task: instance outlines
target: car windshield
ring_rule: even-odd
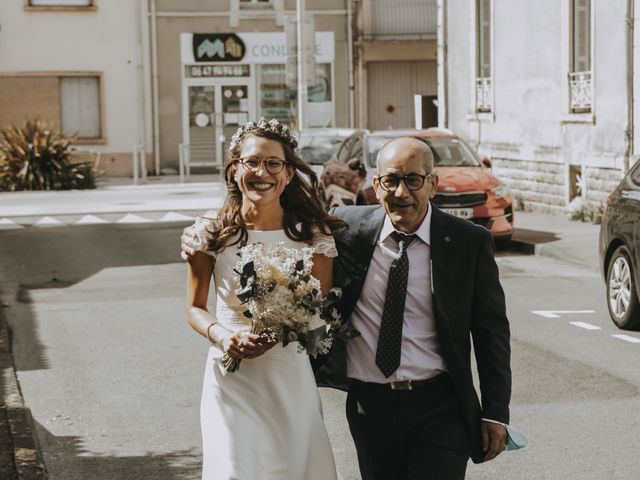
[[[335,135],[318,135],[301,133],[299,140],[298,153],[301,158],[311,165],[322,165],[328,161],[337,154],[338,149],[346,137]]]
[[[480,165],[478,159],[467,145],[459,139],[447,137],[435,137],[433,138],[422,138],[431,148],[434,155],[435,166],[476,167]],[[397,137],[392,137],[370,136],[368,143],[368,158],[369,166],[375,168],[377,164],[376,161],[378,152],[383,145],[389,141]]]

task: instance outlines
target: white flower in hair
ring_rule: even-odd
[[[292,149],[297,148],[297,140],[294,134],[289,130],[287,126],[282,124],[276,119],[267,120],[262,116],[257,123],[252,121],[247,123],[239,128],[232,137],[229,146],[229,151],[233,151],[242,139],[247,135],[257,131],[263,131],[268,132],[277,136],[287,145]]]

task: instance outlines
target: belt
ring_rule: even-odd
[[[414,390],[418,390],[428,385],[439,382],[447,378],[447,373],[441,373],[431,378],[420,380],[410,380],[396,381],[382,384],[378,383],[364,382],[357,380],[360,383],[368,385],[375,386],[387,389],[405,391]]]

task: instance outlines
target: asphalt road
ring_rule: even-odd
[[[199,396],[207,346],[184,322],[184,266],[178,258],[178,236],[183,224],[101,225],[0,231],[0,292],[13,333],[13,350],[22,392],[36,423],[36,432],[52,480],[106,479],[199,479],[200,468]],[[498,257],[513,331],[513,377],[512,424],[528,436],[531,444],[523,451],[506,453],[487,465],[470,465],[467,479],[590,480],[640,478],[640,460],[636,452],[640,432],[639,407],[640,371],[637,367],[640,350],[640,333],[618,332],[607,317],[601,278],[595,273],[559,261],[504,252]],[[344,394],[323,389],[325,419],[344,480],[359,479],[355,456],[343,415]],[[611,336],[626,333],[630,340]]]

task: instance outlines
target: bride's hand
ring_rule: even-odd
[[[240,351],[244,358],[253,359],[263,354],[274,346],[275,342],[270,342],[263,337],[255,334],[248,333],[243,335],[240,341]]]
[[[240,336],[236,333],[230,333],[223,336],[220,340],[220,344],[224,352],[233,358],[240,359],[247,358],[245,354],[242,349]]]

